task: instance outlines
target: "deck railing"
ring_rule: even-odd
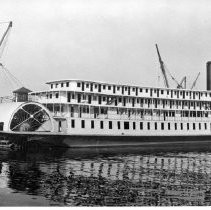
[[[0,97],[0,103],[5,103],[14,102],[14,96],[4,96]]]

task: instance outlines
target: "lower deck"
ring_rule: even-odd
[[[178,122],[174,121],[149,121],[131,120],[127,120],[103,119],[105,120],[98,119],[76,118],[65,118],[63,119],[59,118],[55,118],[54,132],[72,135],[93,135],[116,136],[124,136],[122,135],[129,136],[173,136],[184,135],[182,136],[191,135],[211,135],[211,123],[206,121],[197,121],[193,122],[183,121]]]

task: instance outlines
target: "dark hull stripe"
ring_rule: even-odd
[[[69,136],[49,137],[45,137],[37,139],[37,137],[32,137],[28,139],[31,140],[37,140],[51,144],[56,146],[75,147],[97,147],[130,146],[152,145],[171,144],[178,144],[199,143],[200,145],[200,142],[206,143],[211,143],[211,136],[108,136],[79,136],[75,135],[77,136]]]
[[[93,135],[88,136],[78,135],[55,135],[47,134],[43,135],[33,134],[32,133],[28,134],[23,134],[19,133],[18,135],[16,134],[1,132],[1,136],[5,136],[15,142],[32,141],[36,141],[62,147],[93,147],[126,146],[153,145],[158,144],[156,145],[167,144],[177,144],[196,143],[200,144],[200,142],[207,143],[205,142],[211,143],[211,135],[206,135],[172,136],[102,136]]]

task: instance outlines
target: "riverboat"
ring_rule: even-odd
[[[44,91],[34,92],[29,93],[29,100],[40,103],[50,112],[54,120],[54,129],[52,135],[56,136],[56,140],[48,139],[52,142],[67,145],[71,147],[92,146],[119,146],[152,144],[165,143],[182,143],[204,141],[210,142],[211,138],[211,90],[200,91],[196,90],[164,88],[147,87],[128,85],[73,79],[66,79],[47,82],[49,89]],[[210,62],[208,62],[208,74],[210,71]],[[210,83],[210,77],[206,81]]]
[[[30,141],[34,140],[41,141],[59,146],[78,147],[101,146],[120,146],[166,143],[206,142],[210,142],[211,136],[211,62],[207,62],[207,90],[202,91],[193,90],[199,75],[199,73],[190,90],[186,88],[186,78],[185,76],[179,84],[172,75],[170,75],[177,83],[177,88],[171,88],[168,81],[165,66],[161,58],[157,44],[156,49],[158,54],[161,70],[164,80],[165,88],[155,87],[148,87],[126,84],[121,84],[74,79],[66,79],[47,82],[48,90],[32,92],[28,89],[23,87],[17,90],[13,91],[14,97],[0,98],[0,134],[13,139],[16,144],[25,140]],[[12,22],[8,22],[8,26],[0,42],[0,48],[4,42],[12,27]],[[20,81],[14,77],[2,63],[0,63],[1,70],[16,82]]]

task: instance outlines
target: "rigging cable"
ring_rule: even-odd
[[[179,85],[178,81],[174,78],[176,77],[173,77],[173,76],[170,72],[166,65],[164,63],[164,66],[169,75],[170,75],[171,79],[177,83],[177,85]]]
[[[6,85],[13,88],[13,85],[11,81],[9,80],[8,76],[5,71],[2,71],[3,75],[2,75],[4,80],[5,77]]]
[[[24,86],[22,82],[19,82],[21,81],[17,79],[6,67],[2,65],[2,67],[10,76],[12,80],[13,78],[14,84],[15,82],[17,86]]]
[[[1,58],[4,51],[5,51],[5,47],[6,47],[8,43],[8,39],[10,32],[10,30],[9,30],[6,36],[5,37],[5,38],[0,48],[0,58]]]

